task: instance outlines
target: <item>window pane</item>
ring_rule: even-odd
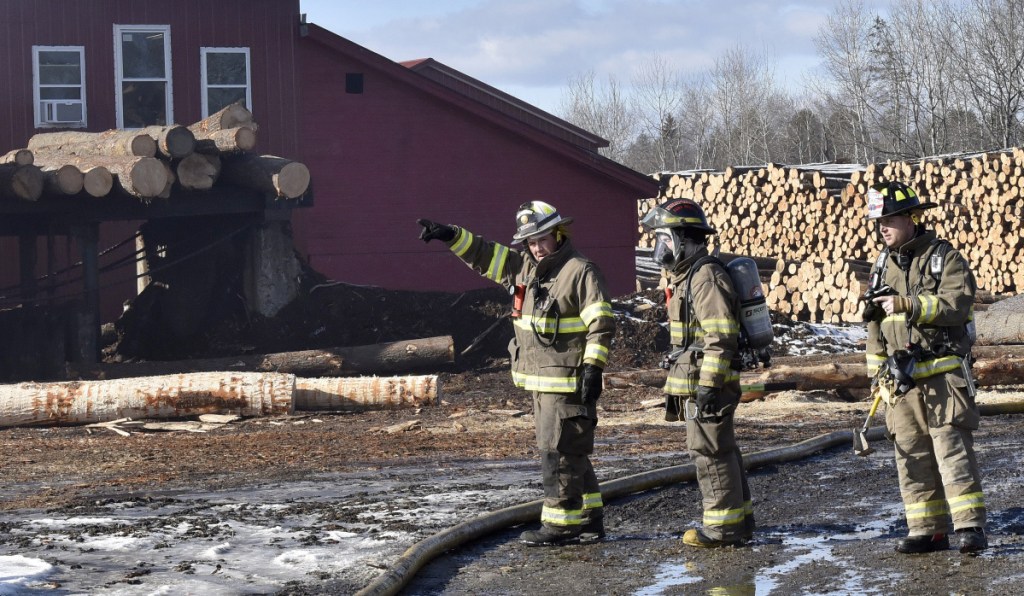
[[[51,119],[61,122],[80,122],[83,118],[83,107],[81,103],[74,103],[70,104],[56,104],[52,106],[53,113]]]
[[[207,66],[207,83],[211,85],[246,85],[247,79],[245,53],[229,53],[211,52],[206,54]]]
[[[232,103],[238,101],[242,101],[243,105],[245,104],[246,94],[245,88],[213,88],[208,90],[207,99],[208,97],[208,108],[210,115]]]
[[[166,82],[124,82],[122,86],[123,104],[123,127],[128,128],[138,128],[153,125],[166,125]]]
[[[156,31],[140,32],[122,33],[122,44],[123,78],[165,78],[164,33]]]
[[[81,84],[81,69],[80,62],[81,56],[79,52],[57,51],[40,51],[38,55],[40,84]]]
[[[43,87],[39,89],[40,99],[46,100],[57,99],[81,99],[81,87]]]

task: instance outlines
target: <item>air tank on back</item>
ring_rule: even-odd
[[[732,280],[740,301],[740,325],[745,334],[748,346],[755,350],[766,348],[770,345],[773,339],[773,331],[766,300],[763,291],[756,263],[748,257],[738,257],[729,262],[726,267]]]

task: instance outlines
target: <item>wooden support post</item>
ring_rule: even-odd
[[[75,227],[73,233],[80,246],[83,269],[83,298],[76,326],[76,345],[74,353],[74,361],[85,364],[93,364],[98,361],[99,339],[100,328],[99,321],[98,223],[87,223]]]
[[[21,289],[21,295],[24,302],[32,302],[37,296],[36,269],[38,258],[36,239],[36,235],[27,233],[19,236],[19,270]]]

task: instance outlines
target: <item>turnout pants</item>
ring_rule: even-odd
[[[596,404],[584,404],[578,394],[541,393],[534,394],[534,411],[536,436],[542,467],[544,498],[541,518],[542,524],[557,526],[580,526],[603,515],[603,505],[596,476],[588,456],[593,452],[594,434],[597,423]]]
[[[697,477],[702,496],[703,516],[703,533],[711,538],[727,541],[736,541],[750,537],[754,529],[754,520],[751,496],[741,452],[735,439],[733,410],[739,402],[739,391],[722,393],[723,406],[732,405],[727,414],[708,419],[686,416],[687,444],[696,467]]]
[[[887,409],[886,424],[895,446],[895,458],[910,536],[948,533],[953,529],[984,527],[986,523],[986,512],[980,474],[974,452],[972,431],[978,428],[979,416],[975,404],[966,392],[966,382],[958,370],[918,380],[916,386]]]

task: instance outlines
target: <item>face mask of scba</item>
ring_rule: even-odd
[[[676,260],[676,248],[677,240],[674,234],[666,230],[660,230],[655,233],[655,243],[652,254],[653,261],[658,265],[664,267],[670,267]]]

